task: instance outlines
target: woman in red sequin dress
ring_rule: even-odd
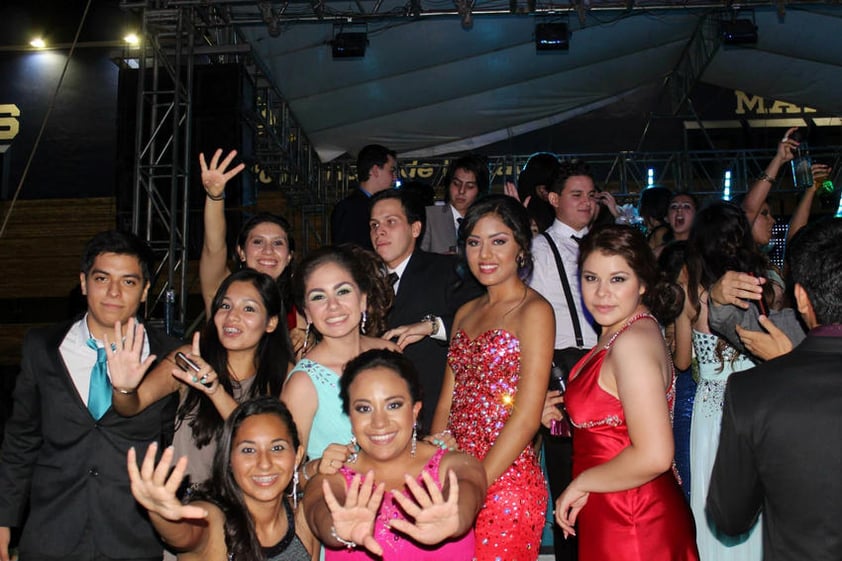
[[[506,561],[537,560],[545,520],[546,484],[531,442],[539,426],[552,358],[554,329],[554,317],[550,305],[522,281],[532,269],[529,220],[524,208],[513,198],[501,195],[487,197],[476,202],[467,212],[460,229],[460,239],[471,272],[488,289],[486,294],[465,304],[455,316],[447,370],[433,425],[437,438],[445,438],[445,429],[450,431],[460,449],[482,461],[489,486],[484,505],[476,521],[476,558],[480,561],[500,559]]]
[[[574,367],[564,398],[566,408],[573,427],[573,480],[556,502],[555,518],[566,535],[578,533],[580,561],[660,561],[699,560],[692,516],[672,470],[673,450],[671,414],[675,393],[674,371],[655,315],[667,322],[679,312],[683,302],[681,288],[661,279],[654,257],[641,232],[629,226],[609,226],[595,230],[583,239],[580,250],[580,270],[583,301],[594,318],[604,328],[596,347]]]

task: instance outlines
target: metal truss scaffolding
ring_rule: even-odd
[[[152,278],[158,280],[149,296],[147,313],[151,315],[163,305],[166,330],[173,333],[185,320],[187,246],[189,169],[193,55],[195,29],[192,24],[189,9],[163,7],[164,2],[148,1],[142,11],[142,39],[138,59],[135,153],[133,180],[132,230],[146,239],[156,254],[158,267]]]
[[[162,318],[168,332],[181,333],[186,323],[188,245],[191,213],[189,194],[193,180],[191,176],[194,90],[194,71],[197,65],[240,64],[248,86],[243,89],[248,98],[237,117],[251,136],[250,172],[257,180],[268,178],[282,189],[289,204],[300,210],[305,225],[321,243],[325,235],[309,223],[319,223],[312,217],[324,214],[324,194],[320,186],[319,160],[283,98],[232,22],[230,3],[186,0],[121,0],[121,8],[137,15],[142,24],[141,46],[126,57],[136,60],[138,71],[132,211],[132,230],[150,243],[159,264],[153,279],[157,280],[148,298],[147,316]]]

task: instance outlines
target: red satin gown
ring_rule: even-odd
[[[691,513],[672,471],[668,471],[638,488],[612,493],[591,493],[577,520],[577,534],[579,538],[579,561],[675,561],[699,559],[695,539],[695,529]],[[631,444],[621,402],[600,387],[598,381],[602,364],[614,341],[633,323],[640,320],[655,321],[651,315],[642,314],[634,317],[610,339],[606,346],[584,357],[575,367],[565,395],[565,406],[573,425],[573,478],[587,469],[606,462]],[[675,392],[674,377],[666,397],[672,411]]]

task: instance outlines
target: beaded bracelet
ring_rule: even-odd
[[[331,526],[330,532],[332,538],[333,538],[348,549],[354,549],[358,546],[355,542],[348,540],[342,539],[344,538],[339,537],[334,526]]]

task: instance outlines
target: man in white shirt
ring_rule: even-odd
[[[88,309],[82,319],[31,330],[24,339],[21,370],[16,382],[12,415],[7,423],[0,458],[0,561],[9,560],[10,527],[23,526],[19,558],[72,561],[121,559],[160,560],[163,548],[147,517],[138,508],[130,492],[125,456],[130,447],[145,449],[151,441],[166,445],[172,434],[177,401],[173,393],[130,419],[119,416],[110,405],[114,392],[130,393],[131,389],[111,386],[104,357],[122,346],[114,326],[118,321],[125,332],[128,320],[135,317],[149,290],[152,253],[145,241],[133,235],[112,231],[99,234],[88,242],[82,260],[80,278]],[[152,354],[163,357],[179,343],[175,339],[138,324],[145,334],[143,359]],[[24,525],[22,516],[27,504],[30,514]]]
[[[554,309],[556,322],[555,346],[556,352],[571,347],[593,347],[598,339],[583,305],[578,274],[579,241],[586,234],[598,211],[597,192],[587,165],[583,161],[575,160],[562,163],[557,176],[549,189],[548,199],[555,212],[555,222],[546,230],[558,250],[571,291],[575,307],[574,312],[581,330],[582,344],[577,343],[570,310],[554,255],[546,238],[542,234],[533,238],[531,249],[534,261],[534,269],[529,285],[548,300]],[[545,445],[547,469],[552,497],[557,497],[571,481],[572,461],[572,444],[570,438],[555,437],[545,433]],[[554,524],[554,546],[556,561],[576,561],[576,539],[564,539],[559,527]]]

